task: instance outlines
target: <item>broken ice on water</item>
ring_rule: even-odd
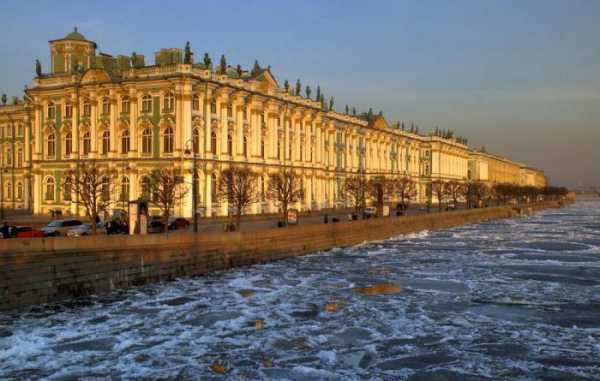
[[[63,304],[31,308],[28,312],[0,315],[0,379],[104,379],[371,380],[591,380],[600,378],[600,203],[587,202],[556,210],[548,210],[527,218],[494,221],[433,232],[424,232],[344,249],[336,249],[299,258],[116,292],[110,295],[81,299]]]

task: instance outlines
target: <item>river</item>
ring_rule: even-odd
[[[0,379],[94,380],[99,379],[361,380],[600,380],[600,202],[580,202],[563,209],[547,210],[526,218],[499,220],[449,229],[396,237],[388,240],[235,270],[121,291],[108,296],[86,298],[63,304],[33,308],[25,313],[0,315]]]

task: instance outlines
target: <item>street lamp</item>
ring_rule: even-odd
[[[196,233],[198,232],[198,225],[197,202],[197,158],[196,151],[197,147],[195,145],[194,139],[189,139],[185,144],[185,155],[191,155],[193,164],[192,177],[192,204],[193,226],[193,232]]]

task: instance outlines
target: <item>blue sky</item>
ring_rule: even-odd
[[[263,65],[270,65],[281,84],[286,77],[293,83],[297,78],[314,88],[319,84],[327,96],[334,95],[338,110],[349,104],[361,109],[383,110],[389,120],[403,120],[417,123],[422,131],[437,126],[451,129],[469,138],[471,144],[545,169],[554,183],[569,185],[600,185],[600,150],[596,148],[600,141],[600,1],[555,0],[355,1],[180,1],[100,1],[4,1],[0,18],[3,36],[0,40],[0,92],[17,96],[34,75],[34,59],[39,57],[46,69],[49,63],[48,40],[63,37],[76,25],[87,38],[97,42],[101,51],[113,54],[130,54],[133,50],[152,61],[155,51],[162,47],[183,47],[188,39],[198,60],[207,51],[216,62],[223,52],[230,63],[250,67],[255,58]]]

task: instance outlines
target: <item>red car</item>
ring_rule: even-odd
[[[37,238],[44,237],[44,233],[42,231],[35,229],[34,229],[30,227],[20,226],[15,228],[16,234],[15,233],[16,238]]]

